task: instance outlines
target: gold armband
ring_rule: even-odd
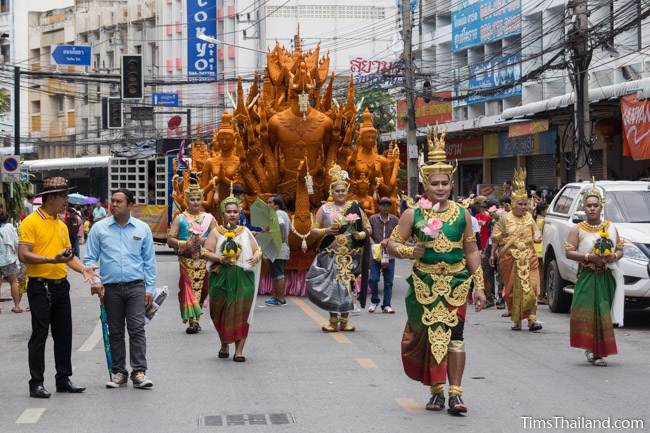
[[[411,246],[404,245],[400,245],[395,248],[396,253],[401,257],[399,258],[412,258],[414,253],[415,247]]]
[[[403,238],[399,229],[399,226],[396,226],[393,230],[390,236],[390,240],[400,243],[405,243],[406,241],[407,240]]]
[[[322,237],[323,236],[324,236],[328,233],[329,229],[325,228],[318,228],[318,235]]]
[[[178,249],[179,253],[185,250],[187,243],[187,241],[181,240],[179,240],[178,243]]]
[[[367,233],[365,231],[361,231],[357,233],[359,233],[359,240],[363,240],[367,237]]]
[[[201,257],[205,257],[206,253],[207,254],[212,252],[210,251],[206,248],[201,248],[200,255]]]
[[[616,244],[615,249],[618,250],[622,250],[624,247],[625,243],[626,242],[621,239],[619,239]]]
[[[564,246],[566,251],[572,251],[576,250],[576,246],[568,242],[564,242]]]
[[[472,276],[475,290],[484,290],[484,279],[483,270],[481,266],[479,266],[475,271]]]
[[[463,240],[464,243],[476,243],[476,234],[474,233],[472,233],[472,235],[468,237]]]

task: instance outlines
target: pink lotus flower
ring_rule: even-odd
[[[492,206],[488,209],[489,214],[490,213],[493,213],[497,211],[497,207],[494,205]]]
[[[502,215],[502,214],[506,213],[505,209],[501,208],[500,208],[496,210],[496,214],[498,215]]]
[[[427,225],[421,231],[426,235],[432,238],[436,239],[438,236],[443,224],[441,220],[435,217],[433,217],[427,221]]]
[[[418,202],[418,206],[424,209],[429,210],[427,209],[432,209],[433,205],[433,203],[429,200],[424,197],[421,197]]]
[[[355,222],[360,219],[359,215],[355,213],[350,213],[345,216],[345,221],[349,224],[351,224]]]
[[[198,235],[202,235],[203,232],[202,227],[200,224],[193,223],[191,226],[190,230],[193,234]]]

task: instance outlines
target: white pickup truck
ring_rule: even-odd
[[[615,223],[620,237],[625,240],[624,255],[620,262],[622,272],[627,308],[645,308],[650,306],[650,182],[630,181],[600,181],[595,184],[604,194],[606,202],[604,208],[604,218]],[[589,182],[568,184],[559,192],[550,205],[545,219],[543,231],[543,248],[545,289],[551,311],[558,313],[566,313],[570,309],[574,283],[577,277],[578,263],[567,259],[565,255],[564,243],[571,228],[585,218],[582,202],[582,192],[593,185]]]

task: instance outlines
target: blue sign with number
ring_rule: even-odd
[[[456,51],[498,40],[521,33],[521,0],[464,0],[458,2],[452,12],[452,51]]]
[[[51,55],[55,63],[59,65],[89,66],[91,63],[91,46],[57,45],[52,52]]]
[[[187,41],[187,62],[188,80],[193,81],[209,81],[216,80],[217,76],[217,47],[198,38],[200,35],[204,35],[216,38],[217,34],[217,11],[216,2],[205,0],[187,0],[187,32],[188,36]]]
[[[177,93],[152,93],[152,105],[157,106],[162,106],[177,107],[179,104],[179,97]]]

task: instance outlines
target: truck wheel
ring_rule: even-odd
[[[552,258],[546,267],[545,276],[546,291],[550,310],[555,313],[565,313],[569,312],[571,305],[571,295],[563,290],[569,283],[561,277],[557,267],[556,261]]]

